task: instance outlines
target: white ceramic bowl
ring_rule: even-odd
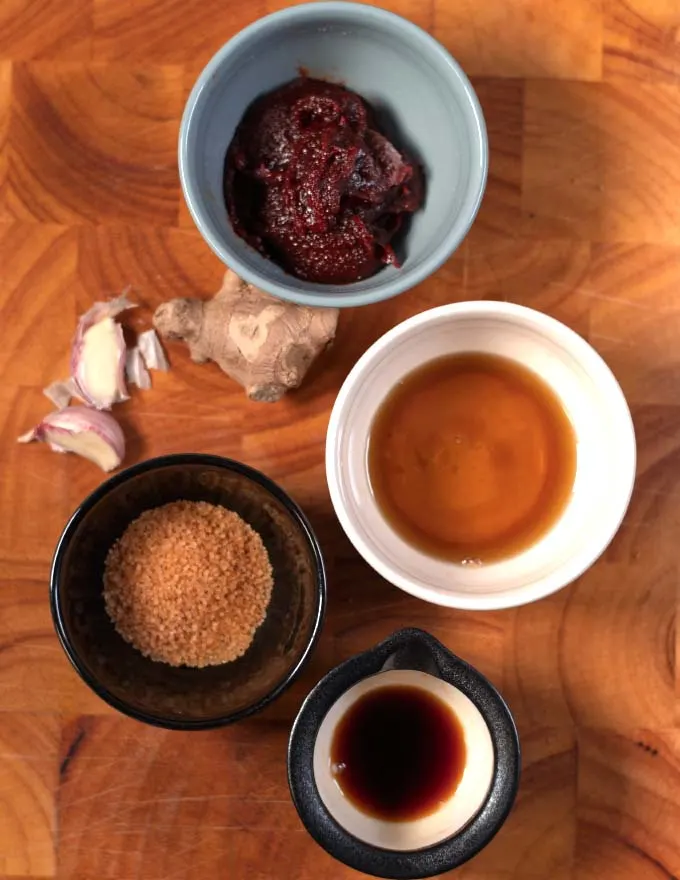
[[[615,535],[628,506],[635,477],[636,455],[634,428],[625,398],[609,367],[584,339],[561,323],[542,313],[510,303],[484,301],[450,304],[421,313],[387,332],[360,358],[342,386],[331,415],[326,441],[326,471],[333,506],[342,526],[357,551],[385,579],[409,593],[432,603],[464,609],[498,609],[528,603],[553,593],[577,578],[600,556]],[[466,351],[488,352],[512,358],[539,374],[558,395],[574,427],[577,440],[577,467],[573,492],[562,515],[545,536],[527,550],[505,560],[482,566],[463,566],[429,556],[404,541],[385,520],[373,496],[368,476],[367,449],[372,420],[386,395],[406,375],[433,358]]]

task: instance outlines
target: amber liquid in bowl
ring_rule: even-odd
[[[522,552],[546,534],[562,514],[572,491],[576,469],[576,436],[570,420],[555,392],[537,374],[512,359],[483,353],[464,353],[437,358],[412,372],[394,388],[378,410],[371,429],[368,450],[368,465],[371,487],[381,511],[394,530],[412,545],[430,555],[463,564],[479,564],[501,560]]]

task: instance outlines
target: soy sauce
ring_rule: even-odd
[[[452,710],[444,701],[423,688],[403,685],[394,685],[372,690],[356,701],[342,718],[336,729],[331,746],[331,758],[333,774],[344,795],[359,809],[376,818],[395,821],[404,821],[422,818],[432,813],[455,792],[463,774],[466,760],[465,740],[461,724]]]

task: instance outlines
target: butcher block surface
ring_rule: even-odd
[[[299,681],[266,711],[231,728],[199,733],[155,730],[120,715],[94,695],[71,668],[53,632],[48,603],[48,565],[67,516],[105,476],[85,460],[15,441],[51,408],[40,389],[67,374],[70,342],[78,316],[92,303],[126,288],[140,305],[134,324],[145,327],[159,302],[183,295],[208,296],[220,287],[223,268],[195,230],[181,196],[175,155],[182,105],[200,69],[222,43],[250,21],[283,5],[272,0],[0,0],[0,877],[39,880],[353,880],[362,876],[331,859],[305,832],[289,799],[285,750],[292,720],[309,689],[334,665],[407,624],[427,630],[486,674],[504,694],[520,728],[524,766],[519,796],[508,822],[487,849],[453,875],[461,880],[667,880],[680,877],[680,709],[675,628],[680,550],[680,4],[675,0],[390,0],[383,4],[427,29],[447,46],[471,77],[487,118],[491,177],[474,229],[451,259],[427,283],[388,302],[341,312],[336,344],[314,367],[301,390],[272,405],[253,402],[214,365],[195,365],[181,344],[167,346],[172,369],[115,410],[129,439],[126,464],[171,452],[192,451],[228,455],[261,469],[291,493],[309,515],[328,562],[329,610],[320,642]],[[329,412],[344,378],[363,350],[394,324],[431,306],[469,299],[503,299],[547,312],[585,336],[610,364],[629,400],[637,432],[639,472],[628,516],[604,556],[578,582],[533,606],[473,614],[431,606],[388,585],[363,562],[344,536],[330,506],[322,453]]]

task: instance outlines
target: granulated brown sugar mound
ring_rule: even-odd
[[[267,551],[260,536],[235,512],[204,502],[177,501],[145,512],[132,522],[107,555],[104,577],[104,598],[107,611],[119,634],[147,657],[176,666],[202,667],[231,661],[243,655],[252,642],[255,632],[264,619],[273,588],[273,574]]]

